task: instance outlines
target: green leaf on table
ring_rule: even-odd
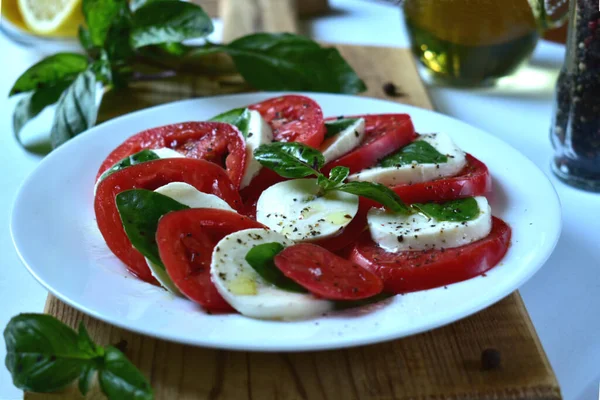
[[[405,214],[410,214],[411,210],[407,207],[396,193],[382,184],[370,182],[355,181],[346,183],[337,188],[338,190],[371,199],[386,207],[388,209],[394,212]]]
[[[28,122],[36,117],[48,106],[56,103],[65,89],[69,86],[69,82],[62,82],[58,84],[42,88],[26,94],[17,104],[13,112],[13,130],[15,137],[20,144],[28,150],[38,152],[39,148],[35,146],[26,145],[20,138],[20,133],[22,129]]]
[[[281,289],[294,292],[305,293],[307,290],[286,276],[278,269],[274,263],[274,257],[282,251],[283,251],[284,247],[281,243],[275,242],[270,243],[266,243],[254,246],[247,254],[245,259],[252,268],[266,281]]]
[[[51,316],[42,314],[21,314],[12,318],[5,329],[4,336],[7,351],[6,360],[6,365],[12,376],[14,385],[26,391],[39,392],[50,392],[62,389],[79,377],[84,367],[92,363],[95,356],[78,348],[78,337],[74,330]]]
[[[155,236],[159,220],[164,215],[170,212],[179,210],[188,209],[189,207],[176,201],[169,197],[153,191],[138,189],[132,189],[117,194],[116,199],[117,208],[126,233],[134,248],[156,265],[165,268],[160,258]]]
[[[141,372],[128,360],[126,356],[117,349],[111,346],[107,346],[105,353],[102,367],[99,371],[99,380],[100,386],[105,395],[110,399],[129,400],[152,400],[154,397],[153,391],[149,383]]]
[[[382,167],[399,167],[404,165],[408,165],[414,162],[419,163],[443,163],[448,161],[448,157],[440,152],[428,142],[421,140],[416,140],[401,149],[397,152],[386,157],[379,162]]]
[[[91,357],[97,356],[101,356],[104,354],[104,350],[93,342],[86,329],[82,320],[79,325],[77,338],[78,342],[78,346],[81,351],[85,353]]]
[[[211,18],[203,11],[201,7],[191,3],[179,1],[157,1],[145,4],[134,12],[133,17],[133,27],[130,38],[132,46],[136,48],[151,45],[172,42],[180,42],[189,39],[204,37],[211,33],[214,30]]]
[[[412,209],[429,217],[441,221],[465,222],[472,220],[478,217],[481,211],[475,199],[471,197],[470,198],[458,199],[443,203],[415,203],[410,205]]]
[[[209,121],[216,122],[221,122],[230,124],[236,126],[240,131],[243,135],[245,139],[248,137],[249,130],[250,116],[250,110],[243,108],[237,108],[218,115],[210,119]]]
[[[130,3],[130,8],[133,12],[140,8],[148,4],[153,2],[168,1],[182,1],[180,0],[131,0]]]
[[[341,118],[343,119],[338,119],[330,121],[326,121],[325,124],[326,131],[325,135],[325,139],[333,137],[337,135],[357,122],[360,119],[350,118]]]
[[[94,376],[97,371],[97,366],[93,363],[89,363],[84,366],[79,376],[78,388],[80,392],[83,396],[86,396],[91,386]]]
[[[90,33],[88,29],[83,26],[80,25],[78,29],[78,37],[79,41],[82,46],[88,53],[89,54],[96,47],[93,41]]]
[[[106,86],[107,86],[113,83],[113,75],[109,58],[106,50],[102,49],[99,52],[99,58],[95,62],[91,64],[90,68],[95,74],[97,80],[101,82]]]
[[[21,93],[27,92],[58,85],[62,82],[69,82],[73,80],[83,71],[88,67],[88,60],[84,55],[72,53],[59,53],[46,58],[31,67],[18,78],[11,90],[9,96]]]
[[[262,145],[254,151],[254,156],[256,160],[264,166],[274,171],[284,178],[300,178],[312,175],[320,175],[319,171],[324,163],[324,157],[319,151],[303,144],[294,142],[278,142],[266,145]]]
[[[287,33],[276,34],[264,33],[259,33],[239,38],[223,48],[232,58],[239,72],[245,80],[257,89],[270,90],[289,90],[342,93],[358,93],[366,90],[366,86],[335,48],[324,48],[317,43],[305,37]]]
[[[67,90],[63,93],[58,102],[50,135],[52,147],[56,148],[73,137],[92,127],[96,121],[98,108],[96,104],[96,77],[93,71],[87,70],[79,75]]]
[[[108,32],[113,24],[121,15],[129,13],[128,0],[83,0],[82,6],[83,12],[89,32],[90,43],[98,47],[103,47],[107,41]]]

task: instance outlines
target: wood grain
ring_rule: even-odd
[[[551,400],[562,398],[556,380],[518,293],[515,293],[495,305],[475,315],[446,327],[419,335],[387,343],[338,351],[270,354],[222,351],[185,346],[155,339],[120,329],[85,315],[49,295],[45,311],[74,327],[83,319],[94,340],[101,344],[113,344],[125,339],[128,343],[127,355],[150,380],[158,399],[190,399],[233,400],[255,399],[310,400],[367,399],[380,400],[495,399],[520,399]],[[340,51],[368,84],[369,90],[365,95],[431,108],[428,95],[418,76],[409,50],[379,47],[339,46]],[[233,74],[222,77],[188,77],[165,82],[146,83],[115,95],[103,103],[101,118],[105,119],[132,110],[180,99],[249,89]],[[481,351],[487,348],[497,348],[502,354],[502,367],[493,371],[482,371],[480,363]],[[79,399],[77,392],[48,395],[27,394],[26,399]],[[388,81],[394,82],[405,95],[392,98],[385,96],[381,86]],[[223,86],[222,79],[232,84]]]
[[[298,13],[295,0],[221,0],[220,7],[220,14],[224,21],[223,34],[223,42],[229,42],[239,37],[256,32],[268,32],[272,33],[283,32],[298,32]]]
[[[326,13],[329,9],[328,0],[296,0],[296,6],[300,17],[315,15]],[[202,6],[205,11],[212,17],[223,17],[219,10],[220,10],[220,3],[224,0],[191,0],[194,2]]]

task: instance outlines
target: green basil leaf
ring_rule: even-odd
[[[130,8],[133,12],[140,8],[148,4],[153,2],[166,1],[181,1],[179,0],[131,0],[130,3]]]
[[[225,46],[224,50],[232,57],[237,69],[247,82],[258,89],[267,90],[287,90],[310,91],[341,93],[357,93],[366,90],[365,84],[341,56],[336,48],[323,48],[317,43],[305,37],[286,33],[277,34],[265,33],[257,33],[240,38]]]
[[[319,175],[319,171],[324,163],[324,157],[319,151],[303,144],[292,142],[277,142],[266,145],[262,145],[254,151],[255,159],[264,166],[274,171],[283,177],[288,178],[300,178],[312,175]]]
[[[323,175],[319,175],[317,178],[317,184],[326,191],[335,189],[342,184],[344,180],[348,177],[349,173],[349,168],[341,166],[337,166],[330,171],[329,178],[327,178]]]
[[[130,37],[132,29],[132,16],[128,8],[123,8],[114,17],[107,31],[104,47],[111,63],[116,66],[130,66],[132,59],[136,54],[128,38]],[[118,87],[123,87],[127,85],[119,79],[113,79],[113,83]]]
[[[83,0],[82,6],[83,12],[87,25],[91,42],[94,46],[103,47],[107,41],[108,33],[115,20],[119,18],[120,15],[129,13],[128,0]]]
[[[62,82],[74,80],[81,72],[85,71],[88,66],[88,60],[84,55],[72,53],[59,53],[46,58],[31,67],[19,77],[10,91],[9,97],[19,93],[27,92],[58,85]]]
[[[83,396],[86,396],[91,386],[94,376],[97,371],[97,366],[93,363],[89,363],[84,366],[79,376],[78,388],[80,392]]]
[[[392,211],[404,214],[411,214],[410,210],[396,193],[387,187],[377,183],[356,181],[354,182],[349,182],[344,184],[337,189],[338,190],[364,197],[374,200]]]
[[[245,259],[256,272],[266,281],[281,289],[293,292],[306,293],[307,290],[289,278],[288,278],[274,265],[274,257],[281,252],[285,248],[281,243],[273,242],[254,246],[247,254]]]
[[[107,346],[102,367],[99,371],[99,380],[100,386],[105,395],[110,399],[129,400],[152,400],[154,397],[153,391],[149,383],[141,372],[117,349],[111,346]]]
[[[203,11],[201,7],[191,3],[179,1],[158,1],[149,3],[136,10],[133,16],[133,29],[130,37],[132,46],[136,48],[156,44],[171,42],[180,42],[189,39],[204,37],[213,32],[213,26],[212,21],[208,15]]]
[[[78,342],[78,346],[81,351],[85,353],[91,357],[98,356],[102,356],[104,351],[102,347],[97,346],[92,340],[87,331],[82,321],[81,321],[79,325],[77,338]]]
[[[361,307],[377,303],[387,299],[394,296],[394,294],[385,293],[381,293],[366,299],[346,301],[334,301],[334,310],[343,310]]]
[[[469,198],[460,199],[442,203],[415,203],[411,205],[411,208],[431,218],[441,221],[466,222],[474,219],[478,217],[481,211],[475,199],[471,197]]]
[[[56,148],[73,137],[92,127],[96,121],[98,109],[96,103],[96,76],[92,71],[88,70],[80,74],[59,99],[50,135],[52,147]]]
[[[325,138],[326,139],[339,135],[338,134],[354,124],[358,121],[358,119],[348,118],[342,118],[344,119],[339,119],[325,122],[326,131]],[[358,133],[357,136],[358,138]]]
[[[61,82],[59,84],[42,88],[27,94],[19,101],[14,110],[13,115],[13,129],[15,137],[20,144],[33,152],[35,149],[25,145],[20,138],[20,133],[23,127],[31,120],[37,116],[48,106],[57,102],[64,91],[70,84],[70,82]]]
[[[103,48],[99,52],[99,57],[90,67],[95,74],[98,81],[102,82],[105,86],[109,85],[113,83],[113,76],[111,68],[111,64],[109,59],[108,54]]]
[[[401,149],[397,152],[384,158],[380,162],[381,167],[398,167],[410,164],[414,162],[419,163],[443,163],[448,161],[448,157],[437,151],[432,145],[425,141],[421,140],[416,140]]]
[[[329,176],[329,180],[333,182],[337,185],[343,183],[344,180],[349,176],[349,172],[350,172],[349,168],[342,166],[338,166],[333,168],[330,172]]]
[[[249,131],[250,115],[250,111],[245,108],[237,108],[218,115],[210,119],[209,121],[216,122],[221,122],[230,124],[236,126],[240,131],[243,134],[244,138],[248,138]]]
[[[98,180],[99,182],[103,180],[114,173],[131,166],[146,162],[152,161],[160,159],[160,158],[156,153],[151,150],[146,149],[125,158],[121,160],[114,165],[103,173]]]
[[[96,47],[93,41],[90,33],[89,30],[85,28],[86,27],[80,25],[78,29],[78,37],[79,41],[82,46],[88,53],[88,54],[93,51]]]
[[[4,337],[7,351],[6,360],[6,365],[12,376],[14,385],[23,390],[35,392],[50,392],[59,390],[67,386],[79,376],[85,366],[93,362],[94,356],[86,351],[80,349],[78,345],[78,337],[74,330],[51,316],[42,314],[21,314],[11,319],[4,331]]]
[[[164,269],[164,265],[160,258],[155,236],[159,220],[164,215],[170,212],[179,210],[188,209],[189,207],[178,202],[167,196],[152,191],[140,189],[134,189],[121,192],[116,197],[116,204],[126,233],[134,248],[151,261]]]

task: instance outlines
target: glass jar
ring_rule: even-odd
[[[562,180],[571,185],[588,190],[600,191],[600,14],[598,0],[572,0],[570,6],[570,16],[566,58],[557,83],[553,123],[551,129],[551,138],[555,153],[552,165],[553,172]]]
[[[530,57],[543,30],[560,25],[568,11],[567,0],[403,0],[404,17],[414,53],[428,75],[435,82],[459,86],[483,86],[493,84],[500,78],[511,74]]]

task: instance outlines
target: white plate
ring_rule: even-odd
[[[24,263],[37,280],[61,300],[94,317],[127,329],[168,340],[206,347],[259,351],[296,351],[340,348],[385,341],[429,330],[460,319],[491,305],[518,288],[538,270],[550,255],[559,236],[561,222],[559,200],[550,182],[534,164],[501,140],[458,121],[430,111],[370,98],[324,94],[307,94],[322,106],[325,115],[409,112],[418,131],[422,133],[442,131],[449,133],[458,145],[486,163],[494,177],[493,213],[508,222],[513,229],[512,245],[503,261],[484,276],[441,288],[398,296],[376,305],[297,322],[260,321],[237,315],[207,315],[191,301],[169,295],[166,291],[137,280],[128,274],[122,264],[111,254],[97,229],[92,205],[94,180],[99,166],[108,153],[130,135],[151,127],[190,120],[203,120],[230,109],[263,100],[278,94],[270,93],[226,96],[184,101],[156,107],[118,118],[98,126],[72,140],[46,157],[21,187],[14,206],[11,227],[14,243]]]

